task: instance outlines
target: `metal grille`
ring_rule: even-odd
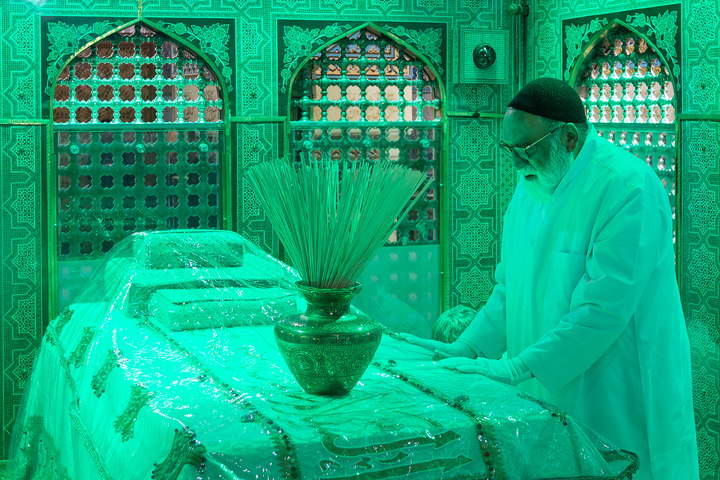
[[[219,122],[222,117],[222,94],[215,75],[191,50],[184,48],[150,28],[140,25],[133,25],[95,44],[79,53],[72,62],[61,71],[54,92],[53,120],[56,126],[80,124],[121,124],[130,127],[137,124],[166,124]]]
[[[119,241],[137,231],[189,228],[222,228],[221,161],[224,148],[222,125],[223,93],[215,75],[194,52],[168,37],[142,24],[136,24],[107,37],[84,50],[61,72],[54,93],[53,114],[57,160],[57,215],[59,306],[63,307],[80,291],[99,260]]]
[[[437,179],[441,140],[441,102],[435,74],[409,49],[368,27],[353,32],[331,44],[310,58],[293,83],[291,120],[292,136],[291,152],[295,161],[311,161],[325,159],[336,161],[368,161],[389,160],[427,173],[428,177]],[[438,193],[436,184],[416,203],[415,207],[388,240],[388,245],[438,244]]]
[[[595,124],[599,135],[611,142],[626,149],[648,163],[659,176],[668,194],[673,214],[674,230],[674,241],[676,236],[675,207],[676,203],[675,114],[675,91],[672,77],[661,56],[647,43],[646,39],[619,25],[599,39],[591,52],[586,58],[579,73],[576,87],[585,105],[589,121]]]

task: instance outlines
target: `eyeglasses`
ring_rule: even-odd
[[[514,154],[524,161],[529,161],[530,157],[535,151],[539,143],[558,129],[564,127],[566,123],[559,125],[545,135],[526,147],[513,146],[509,145],[502,141],[500,141],[499,145],[502,151],[512,157]]]

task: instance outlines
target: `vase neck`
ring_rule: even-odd
[[[338,319],[347,313],[348,313],[350,307],[349,303],[343,304],[339,304],[325,305],[308,303],[308,306],[305,315],[309,317],[320,318],[326,319],[328,321],[333,321]]]
[[[315,288],[298,285],[299,291],[308,303],[308,305],[305,315],[318,321],[329,322],[335,321],[349,312],[350,307],[350,303],[360,290],[359,284],[352,288],[334,289]]]

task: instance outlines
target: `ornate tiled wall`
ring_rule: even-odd
[[[46,310],[46,292],[43,286],[44,260],[42,253],[45,247],[40,207],[42,199],[42,163],[45,141],[45,129],[43,125],[15,125],[10,122],[40,118],[39,17],[27,14],[31,9],[26,3],[10,4],[4,2],[0,7],[0,29],[3,33],[0,42],[0,118],[4,120],[0,127],[0,287],[0,310],[2,314],[2,362],[3,374],[1,383],[3,392],[2,437],[3,459],[9,433],[33,363],[35,351],[47,323]]]
[[[720,444],[718,438],[720,431],[719,410],[720,400],[720,371],[719,340],[720,296],[719,275],[720,243],[718,219],[720,212],[720,176],[718,172],[718,137],[720,126],[717,122],[692,121],[683,123],[683,187],[682,198],[686,215],[681,228],[683,233],[680,254],[685,262],[682,277],[684,307],[692,340],[693,390],[697,428],[701,479],[716,479],[720,473]]]
[[[2,380],[3,396],[2,423],[5,439],[11,430],[14,418],[33,363],[35,350],[42,336],[46,322],[45,308],[46,300],[43,284],[43,242],[41,215],[37,207],[41,202],[42,193],[40,163],[36,159],[43,154],[44,128],[37,126],[20,126],[0,125],[0,198],[2,202],[0,220],[0,257],[2,261],[0,280],[0,305],[2,309],[2,346],[3,376]]]
[[[279,138],[282,131],[281,124],[277,123],[267,124],[252,124],[238,123],[233,126],[236,151],[233,157],[238,159],[236,163],[238,183],[236,198],[236,216],[239,227],[239,232],[267,251],[277,253],[279,248],[279,242],[277,236],[271,230],[256,196],[244,177],[245,170],[255,164],[272,159],[277,156],[273,140]]]
[[[459,83],[459,33],[462,28],[507,30],[518,24],[504,12],[508,3],[485,0],[330,0],[326,1],[292,0],[7,0],[0,2],[0,184],[2,204],[0,243],[2,342],[3,433],[0,437],[0,459],[6,455],[13,421],[38,344],[48,320],[48,255],[48,225],[44,225],[46,190],[55,186],[45,178],[47,147],[47,87],[70,54],[111,27],[141,15],[192,43],[212,60],[227,83],[231,118],[228,154],[234,188],[230,204],[234,228],[271,253],[278,254],[280,246],[254,196],[244,181],[244,172],[252,164],[279,156],[287,146],[286,101],[289,76],[301,57],[310,53],[310,47],[318,47],[344,29],[371,21],[393,33],[428,58],[442,76],[446,93],[443,103],[447,139],[445,213],[440,217],[445,249],[445,307],[459,304],[480,307],[490,292],[501,232],[501,219],[514,187],[511,165],[497,161],[500,155],[495,144],[500,126],[498,117],[468,117],[468,112],[501,113],[517,86]],[[316,31],[306,25],[289,31],[280,25],[310,18],[318,19],[324,29]],[[41,120],[40,125],[13,125],[11,121]],[[426,28],[427,18],[443,28]],[[50,32],[47,24],[66,25]]]
[[[683,24],[689,27],[682,30],[684,50],[683,69],[686,88],[683,93],[684,113],[694,116],[681,123],[682,173],[682,197],[681,254],[683,262],[680,278],[685,310],[692,343],[693,385],[701,480],[720,478],[720,336],[718,332],[720,328],[720,227],[718,220],[720,209],[720,121],[716,118],[720,110],[720,86],[718,81],[720,70],[720,49],[717,42],[720,37],[720,10],[717,2],[710,0],[697,2],[684,2],[683,7]],[[696,121],[691,118],[708,118],[714,114],[715,121]]]
[[[720,325],[720,226],[717,221],[720,210],[720,121],[720,86],[718,80],[720,69],[720,10],[716,0],[686,1],[672,3],[680,5],[681,17],[663,16],[661,12],[646,21],[666,39],[676,30],[681,36],[681,60],[678,91],[682,94],[681,108],[678,112],[680,157],[679,164],[680,201],[678,221],[678,251],[679,283],[692,346],[693,385],[701,480],[720,479],[720,349],[718,345]],[[641,0],[632,2],[624,0],[533,0],[530,6],[531,14],[527,25],[528,41],[525,45],[528,80],[543,76],[561,77],[564,73],[561,54],[564,43],[569,50],[576,40],[569,42],[561,27],[563,20],[594,16],[603,17],[609,13],[657,7],[657,2]],[[590,37],[601,25],[588,23],[586,32]]]

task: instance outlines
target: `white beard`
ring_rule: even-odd
[[[562,147],[558,139],[553,138],[551,143],[550,150],[548,157],[544,163],[537,168],[529,164],[517,171],[519,176],[529,197],[537,202],[546,203],[550,200],[553,193],[569,169],[572,162],[572,154]],[[528,175],[535,175],[536,179],[528,180],[524,177]]]

